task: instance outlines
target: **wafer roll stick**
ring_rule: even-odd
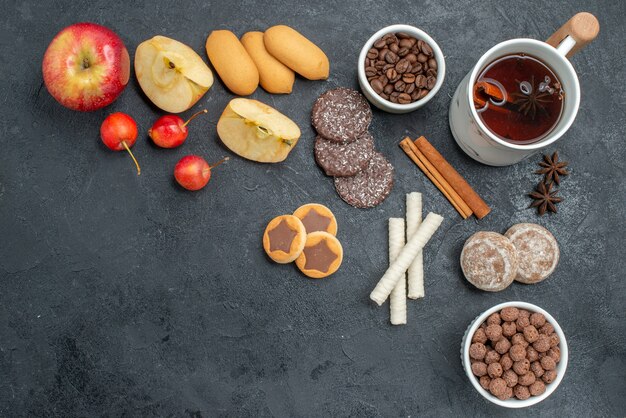
[[[393,289],[390,295],[390,321],[392,325],[399,325],[406,324],[407,320],[406,293],[406,284],[405,275],[401,278]],[[389,218],[389,264],[391,265],[398,255],[405,244],[405,220],[402,218]]]
[[[422,250],[415,258],[408,269],[408,297],[412,299],[420,298],[425,296],[424,285],[423,252]],[[407,239],[411,238],[421,223],[422,221],[422,194],[415,192],[406,195],[406,233]]]
[[[414,259],[422,250],[426,244],[443,221],[443,217],[437,214],[429,213],[422,223],[408,242],[402,249],[398,256],[387,270],[374,289],[369,297],[379,305],[384,303],[397,283],[403,276]]]

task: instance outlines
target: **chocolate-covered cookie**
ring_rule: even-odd
[[[305,245],[307,233],[304,225],[298,217],[291,215],[282,215],[271,220],[267,226],[263,235],[263,247],[268,256],[274,261],[278,263],[285,264],[294,261],[301,253]]]
[[[334,236],[336,235],[338,226],[334,214],[324,205],[314,203],[310,203],[299,207],[293,214],[301,220],[305,227],[307,234],[318,231],[322,231],[327,232]]]
[[[314,148],[316,161],[328,176],[340,177],[351,176],[355,175],[366,167],[374,152],[374,141],[372,136],[367,131],[353,142],[343,144],[328,140],[318,135],[316,139]]]
[[[318,97],[313,106],[311,116],[312,124],[319,134],[328,140],[342,143],[354,141],[366,131],[370,124],[372,117],[372,113],[369,104],[363,95],[354,90],[341,87],[327,91]]]
[[[337,177],[334,179],[336,190],[339,195],[344,201],[353,206],[359,208],[372,208],[383,202],[392,190],[394,181],[394,169],[390,162],[380,153],[375,151],[366,168],[354,176],[348,177]]]
[[[318,231],[307,235],[306,243],[304,249],[296,260],[296,264],[303,274],[311,278],[324,278],[336,272],[342,263],[343,255],[343,249],[336,237],[326,232]]]

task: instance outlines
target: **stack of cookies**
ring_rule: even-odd
[[[311,278],[325,278],[338,270],[343,260],[343,250],[340,242],[336,237],[338,225],[334,214],[326,207],[320,204],[310,203],[300,207],[291,215],[281,215],[271,220],[264,231],[263,238],[263,247],[268,256],[274,261],[281,264],[295,262],[302,273]]]
[[[344,88],[337,88],[327,91],[319,96],[312,109],[311,121],[318,134],[315,141],[315,156],[317,163],[326,174],[333,177],[337,193],[346,203],[359,208],[372,208],[383,202],[392,190],[394,173],[393,166],[382,154],[376,151],[373,138],[368,131],[372,116],[372,111],[365,97],[355,90]]]

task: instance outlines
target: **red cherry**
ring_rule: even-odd
[[[209,181],[211,177],[211,169],[216,167],[229,159],[230,158],[226,157],[211,166],[201,157],[196,155],[189,155],[182,158],[176,165],[174,171],[175,180],[185,189],[194,191],[202,189]]]
[[[183,144],[188,135],[188,131],[187,124],[192,120],[201,114],[208,113],[206,109],[194,114],[185,122],[178,115],[166,115],[162,116],[156,121],[148,132],[149,136],[157,146],[164,148],[174,148]]]
[[[136,122],[129,115],[119,112],[109,115],[103,122],[100,129],[101,138],[104,144],[110,149],[114,151],[120,151],[125,150],[129,153],[137,168],[137,174],[140,175],[140,167],[136,159],[130,149],[135,143],[138,133]]]

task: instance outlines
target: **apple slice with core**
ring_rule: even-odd
[[[180,113],[192,107],[206,92],[213,84],[213,75],[210,69],[198,54],[186,45],[175,40],[162,36],[156,36],[138,45],[135,55],[135,72],[140,85],[145,94],[156,106],[170,113]]]
[[[217,131],[221,140],[230,150],[243,157],[258,162],[273,163],[285,160],[290,152],[297,143],[301,133],[299,127],[290,119],[270,106],[255,100],[240,98],[232,99],[223,112],[217,124]]]

